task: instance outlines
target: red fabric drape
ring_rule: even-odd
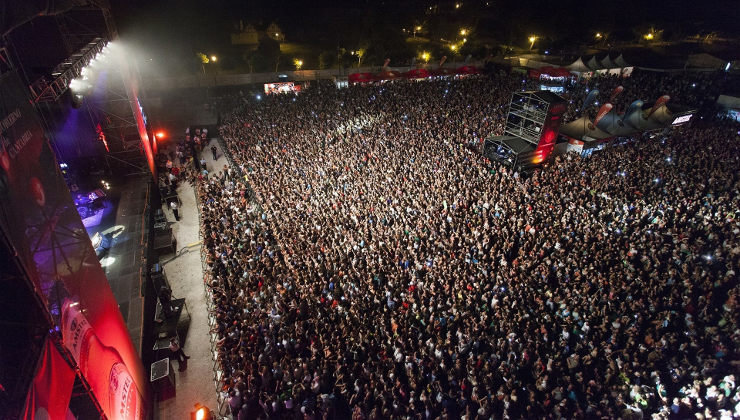
[[[22,419],[65,419],[74,385],[75,373],[59,353],[51,340],[47,339],[40,363],[27,397]]]

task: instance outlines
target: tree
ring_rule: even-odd
[[[320,70],[329,68],[333,67],[336,61],[336,55],[328,51],[324,51],[319,54],[318,61],[318,67]]]

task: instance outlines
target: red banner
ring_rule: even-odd
[[[23,419],[63,419],[67,417],[68,408],[75,380],[75,373],[65,360],[61,356],[51,340],[47,339],[37,372],[27,396],[23,415]]]

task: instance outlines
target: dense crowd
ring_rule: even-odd
[[[700,110],[703,114],[710,113],[714,110],[717,97],[727,87],[738,88],[725,72],[685,72],[667,73],[635,69],[628,78],[608,74],[598,75],[589,79],[584,79],[575,83],[565,96],[569,99],[569,106],[566,115],[566,121],[574,120],[584,113],[589,114],[592,119],[596,114],[599,106],[607,102],[612,103],[614,111],[621,114],[627,110],[630,104],[637,100],[641,100],[646,104],[651,104],[664,94],[670,97],[669,104],[675,104]],[[583,109],[584,101],[589,92],[594,89],[599,89],[599,102],[587,109]],[[612,99],[612,95],[618,86],[622,86],[624,90]]]
[[[336,89],[320,84],[298,96],[271,96],[228,117],[220,132],[236,165],[197,182],[210,287],[214,296],[219,361],[234,418],[367,418],[637,418],[651,414],[665,418],[740,416],[740,397],[736,388],[738,328],[736,274],[740,266],[737,127],[728,124],[678,129],[666,136],[638,139],[587,158],[565,156],[527,177],[487,161],[478,151],[481,138],[502,131],[511,91],[521,88],[521,78],[498,76],[414,83],[402,82]]]

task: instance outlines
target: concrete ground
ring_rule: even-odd
[[[173,232],[176,238],[179,256],[171,260],[172,256],[163,256],[165,271],[172,289],[173,298],[185,298],[187,307],[191,317],[191,325],[184,348],[185,354],[191,357],[186,371],[178,373],[178,362],[173,360],[172,365],[175,370],[176,386],[176,396],[165,401],[159,402],[155,412],[154,419],[189,419],[195,403],[199,403],[211,409],[218,418],[217,392],[215,387],[208,318],[200,253],[199,220],[194,189],[190,184],[181,182],[177,190],[182,203],[180,210],[180,221],[175,221],[172,210],[164,209],[168,220],[172,224]],[[203,150],[209,171],[215,168],[217,173],[227,162],[217,142],[214,138]],[[219,148],[218,160],[214,162],[210,148],[213,144]]]

